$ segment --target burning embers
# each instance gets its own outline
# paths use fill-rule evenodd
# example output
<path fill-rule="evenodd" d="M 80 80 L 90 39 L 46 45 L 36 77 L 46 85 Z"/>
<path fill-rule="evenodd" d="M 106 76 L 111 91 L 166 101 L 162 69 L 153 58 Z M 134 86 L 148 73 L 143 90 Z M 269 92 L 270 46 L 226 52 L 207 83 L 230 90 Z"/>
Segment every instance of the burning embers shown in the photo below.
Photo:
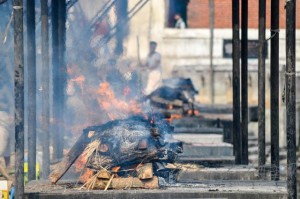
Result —
<path fill-rule="evenodd" d="M 76 163 L 76 169 L 81 170 L 83 174 L 81 175 L 80 180 L 85 188 L 90 189 L 105 189 L 112 188 L 116 189 L 133 188 L 158 188 L 158 177 L 164 169 L 168 168 L 163 166 L 168 164 L 176 159 L 178 153 L 182 153 L 182 147 L 181 143 L 173 139 L 171 133 L 173 132 L 173 128 L 163 120 L 155 119 L 148 120 L 137 116 L 122 120 L 115 120 L 100 126 L 95 126 L 85 129 L 81 136 L 59 164 L 56 167 L 50 175 L 50 179 L 52 183 L 56 183 L 77 159 Z"/>

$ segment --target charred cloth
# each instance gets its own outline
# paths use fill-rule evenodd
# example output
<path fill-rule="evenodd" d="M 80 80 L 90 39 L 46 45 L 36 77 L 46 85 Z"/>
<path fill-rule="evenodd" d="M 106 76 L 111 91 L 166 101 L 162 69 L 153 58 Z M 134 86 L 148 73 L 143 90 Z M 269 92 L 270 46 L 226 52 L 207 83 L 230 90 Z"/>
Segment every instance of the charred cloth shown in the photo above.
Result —
<path fill-rule="evenodd" d="M 174 129 L 168 123 L 163 120 L 144 119 L 143 117 L 132 117 L 122 120 L 115 120 L 99 126 L 94 126 L 86 128 L 81 136 L 66 155 L 61 162 L 56 165 L 49 178 L 52 183 L 56 183 L 65 173 L 78 158 L 83 165 L 82 169 L 86 176 L 81 178 L 82 182 L 88 184 L 88 188 L 120 188 L 124 186 L 118 185 L 113 186 L 116 181 L 126 186 L 126 181 L 118 178 L 119 176 L 132 178 L 136 188 L 156 188 L 157 177 L 153 176 L 153 173 L 158 173 L 152 169 L 157 167 L 157 165 L 165 165 L 172 162 L 176 159 L 178 153 L 182 153 L 182 144 L 172 138 L 172 133 Z M 91 186 L 91 180 L 98 185 Z"/>

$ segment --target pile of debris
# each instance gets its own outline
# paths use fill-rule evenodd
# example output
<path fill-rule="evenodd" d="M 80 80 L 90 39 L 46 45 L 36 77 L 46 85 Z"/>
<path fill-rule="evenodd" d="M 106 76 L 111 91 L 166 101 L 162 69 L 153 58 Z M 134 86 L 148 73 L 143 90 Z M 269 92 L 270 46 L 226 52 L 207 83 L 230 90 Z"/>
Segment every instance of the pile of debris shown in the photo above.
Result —
<path fill-rule="evenodd" d="M 85 128 L 81 136 L 59 164 L 57 164 L 49 177 L 50 181 L 55 184 L 67 171 L 75 161 L 76 166 L 81 166 L 82 173 L 80 180 L 84 188 L 91 189 L 106 189 L 111 188 L 115 189 L 138 188 L 149 188 L 153 189 L 159 187 L 158 177 L 162 177 L 168 182 L 176 167 L 172 167 L 171 163 L 175 161 L 178 153 L 182 153 L 182 143 L 173 139 L 172 134 L 174 130 L 166 121 L 156 118 L 152 118 L 146 119 L 140 116 L 136 116 L 121 120 L 115 120 L 102 125 Z"/>

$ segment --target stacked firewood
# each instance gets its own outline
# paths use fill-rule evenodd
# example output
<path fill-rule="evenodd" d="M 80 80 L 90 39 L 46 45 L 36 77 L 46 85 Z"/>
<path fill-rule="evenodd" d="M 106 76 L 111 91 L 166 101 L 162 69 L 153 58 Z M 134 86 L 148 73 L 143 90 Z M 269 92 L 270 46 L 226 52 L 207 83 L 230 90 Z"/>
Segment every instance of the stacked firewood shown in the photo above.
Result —
<path fill-rule="evenodd" d="M 153 167 L 152 163 L 147 163 L 145 164 L 133 165 L 127 168 L 115 167 L 110 170 L 105 168 L 95 171 L 97 170 L 86 169 L 91 171 L 89 178 L 81 178 L 80 180 L 83 184 L 81 188 L 85 188 L 90 190 L 93 189 L 101 189 L 105 190 L 110 189 L 122 189 L 137 188 L 154 189 L 159 188 L 158 177 L 153 175 Z"/>

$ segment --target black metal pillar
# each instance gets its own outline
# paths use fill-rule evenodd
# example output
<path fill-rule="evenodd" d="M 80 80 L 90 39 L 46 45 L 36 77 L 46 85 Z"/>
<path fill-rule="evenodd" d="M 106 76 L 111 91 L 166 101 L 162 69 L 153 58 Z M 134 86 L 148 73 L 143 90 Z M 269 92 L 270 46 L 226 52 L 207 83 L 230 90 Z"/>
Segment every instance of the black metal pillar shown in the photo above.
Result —
<path fill-rule="evenodd" d="M 248 164 L 248 111 L 248 0 L 242 0 L 242 25 L 241 23 L 242 28 L 241 51 L 241 67 L 242 65 L 241 74 L 241 98 L 242 112 L 241 110 L 242 116 L 242 124 L 241 128 L 242 134 L 242 164 Z"/>
<path fill-rule="evenodd" d="M 298 105 L 297 111 L 297 115 L 298 117 L 296 118 L 297 120 L 296 124 L 297 122 L 298 124 L 298 150 L 300 150 L 300 105 L 299 107 L 300 103 L 296 101 L 297 106 Z M 297 84 L 297 79 L 296 82 Z"/>
<path fill-rule="evenodd" d="M 36 46 L 35 35 L 36 37 L 35 30 L 35 1 L 27 0 L 26 3 L 26 13 L 27 35 L 27 52 L 28 82 L 28 180 L 35 180 L 36 178 L 36 120 Z"/>
<path fill-rule="evenodd" d="M 14 12 L 14 61 L 15 65 L 14 78 L 15 86 L 14 90 L 15 94 L 15 191 L 16 189 L 15 196 L 16 199 L 22 199 L 24 192 L 24 52 L 23 29 L 23 0 L 14 0 L 13 6 Z"/>
<path fill-rule="evenodd" d="M 270 109 L 271 113 L 271 154 L 272 176 L 272 180 L 279 180 L 279 0 L 271 0 L 271 35 L 273 36 L 271 40 L 271 69 L 270 67 L 271 75 L 270 89 L 271 91 L 270 95 L 271 97 L 271 105 Z"/>
<path fill-rule="evenodd" d="M 62 158 L 63 156 L 63 152 L 64 140 L 63 142 L 64 134 L 64 121 L 65 99 L 66 77 L 65 52 L 65 48 L 66 28 L 66 0 L 59 0 L 58 5 L 58 72 L 59 84 L 57 88 L 57 90 L 59 97 L 57 106 L 58 106 L 59 129 L 59 134 L 57 138 L 58 140 L 57 158 Z"/>
<path fill-rule="evenodd" d="M 59 106 L 58 106 L 60 98 L 59 97 L 59 93 L 58 91 L 60 86 L 59 77 L 59 59 L 58 54 L 59 56 L 58 49 L 59 44 L 58 37 L 58 6 L 59 0 L 52 0 L 51 3 L 51 12 L 52 34 L 52 63 L 53 73 L 52 71 L 53 77 L 53 123 L 52 128 L 53 136 L 52 134 L 53 142 L 53 157 L 54 159 L 58 159 L 61 155 L 59 155 L 63 152 L 60 152 L 59 147 L 59 139 L 58 139 L 60 135 L 59 128 Z"/>
<path fill-rule="evenodd" d="M 295 71 L 295 36 L 296 4 L 296 0 L 290 0 L 286 2 L 286 73 L 285 77 L 286 81 L 286 123 L 287 145 L 287 177 L 288 199 L 297 199 L 297 168 L 296 164 L 297 160 L 296 153 L 296 103 L 295 96 L 296 98 Z"/>
<path fill-rule="evenodd" d="M 266 157 L 265 156 L 265 40 L 266 18 L 266 0 L 259 0 L 259 47 L 258 52 L 259 50 L 258 67 L 258 142 L 259 158 L 258 163 L 260 174 L 264 171 L 263 167 L 265 166 Z"/>
<path fill-rule="evenodd" d="M 49 61 L 49 36 L 48 13 L 48 0 L 42 0 L 40 1 L 41 5 L 41 40 L 42 62 L 42 115 L 42 119 L 43 141 L 43 155 L 42 159 L 43 163 L 43 179 L 47 179 L 48 176 L 50 171 L 50 157 L 49 144 L 50 144 L 49 127 L 50 109 L 49 94 L 50 90 L 49 85 L 50 80 Z"/>
<path fill-rule="evenodd" d="M 234 143 L 235 163 L 237 164 L 241 164 L 241 157 L 242 153 L 241 148 L 242 143 L 241 142 L 240 116 L 240 62 L 240 49 L 239 28 L 239 0 L 232 0 L 232 17 L 233 39 L 233 72 L 233 127 Z"/>

